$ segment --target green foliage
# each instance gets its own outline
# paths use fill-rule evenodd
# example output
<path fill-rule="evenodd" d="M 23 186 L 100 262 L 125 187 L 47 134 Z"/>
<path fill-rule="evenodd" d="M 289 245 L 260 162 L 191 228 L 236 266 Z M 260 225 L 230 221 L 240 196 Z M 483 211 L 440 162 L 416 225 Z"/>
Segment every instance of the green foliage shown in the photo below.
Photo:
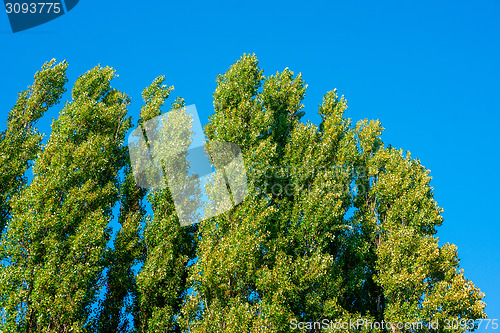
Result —
<path fill-rule="evenodd" d="M 143 246 L 140 234 L 140 226 L 146 211 L 141 203 L 146 191 L 136 185 L 133 174 L 128 165 L 125 170 L 125 178 L 120 189 L 120 199 L 121 203 L 119 221 L 121 227 L 114 241 L 114 248 L 108 251 L 106 266 L 109 270 L 106 276 L 107 281 L 106 285 L 107 289 L 103 302 L 100 306 L 101 310 L 97 322 L 92 330 L 99 332 L 127 332 L 132 324 L 128 316 L 136 311 L 137 291 L 133 266 L 139 263 L 143 253 Z"/>
<path fill-rule="evenodd" d="M 245 55 L 219 78 L 214 98 L 215 112 L 206 128 L 210 140 L 235 142 L 242 146 L 249 178 L 250 195 L 244 202 L 228 212 L 199 224 L 199 242 L 196 249 L 197 261 L 189 271 L 192 293 L 188 296 L 182 312 L 183 329 L 192 332 L 289 332 L 291 321 L 308 322 L 326 318 L 347 321 L 351 319 L 407 321 L 463 318 L 474 319 L 484 317 L 482 295 L 458 269 L 458 260 L 448 244 L 440 248 L 433 236 L 436 227 L 442 223 L 441 210 L 432 198 L 429 172 L 408 154 L 405 158 L 401 151 L 385 148 L 380 138 L 383 129 L 379 121 L 360 121 L 352 128 L 350 119 L 343 117 L 348 103 L 334 91 L 327 93 L 319 109 L 322 120 L 319 127 L 299 122 L 303 115 L 301 102 L 306 87 L 300 75 L 296 76 L 288 69 L 267 78 L 263 76 L 255 56 Z M 418 250 L 406 252 L 407 241 L 412 241 Z M 405 275 L 406 269 L 419 270 L 419 274 Z M 412 233 L 409 239 L 402 236 L 408 228 Z M 435 258 L 428 253 L 432 249 Z"/>
<path fill-rule="evenodd" d="M 9 222 L 1 246 L 2 259 L 7 264 L 1 267 L 0 300 L 3 310 L 2 327 L 7 331 L 83 332 L 89 316 L 90 306 L 95 299 L 104 266 L 104 256 L 109 235 L 108 224 L 111 218 L 111 209 L 118 196 L 118 184 L 117 173 L 124 164 L 124 136 L 131 123 L 126 119 L 128 96 L 110 87 L 109 82 L 114 77 L 114 71 L 110 68 L 95 67 L 78 79 L 72 92 L 73 100 L 66 104 L 58 119 L 52 123 L 52 135 L 34 163 L 34 177 L 28 187 L 12 199 L 12 218 Z"/>
<path fill-rule="evenodd" d="M 66 74 L 67 62 L 56 64 L 55 59 L 43 65 L 40 71 L 35 74 L 34 83 L 26 90 L 21 92 L 15 105 L 9 113 L 6 130 L 0 134 L 0 235 L 10 216 L 10 199 L 19 192 L 22 186 L 26 184 L 26 177 L 24 176 L 32 161 L 40 151 L 42 135 L 38 133 L 34 126 L 39 118 L 52 106 L 58 103 L 65 90 L 63 85 L 67 82 Z"/>
<path fill-rule="evenodd" d="M 215 112 L 204 129 L 210 141 L 234 142 L 242 148 L 250 192 L 243 202 L 219 216 L 182 228 L 169 188 L 151 191 L 136 186 L 123 140 L 132 123 L 125 117 L 129 98 L 109 85 L 115 71 L 98 66 L 76 80 L 71 99 L 53 124 L 50 139 L 43 149 L 33 123 L 51 106 L 56 104 L 64 90 L 66 64 L 47 63 L 36 76 L 33 86 L 21 94 L 0 141 L 2 201 L 1 216 L 6 227 L 1 239 L 0 296 L 0 330 L 8 332 L 293 332 L 290 322 L 313 322 L 326 318 L 334 321 L 439 322 L 439 330 L 423 328 L 415 332 L 443 331 L 445 320 L 485 318 L 483 295 L 463 274 L 454 244 L 439 245 L 435 233 L 443 221 L 442 210 L 433 199 L 430 172 L 408 153 L 384 145 L 381 139 L 383 128 L 379 121 L 360 120 L 355 124 L 345 116 L 347 101 L 334 90 L 326 93 L 318 110 L 321 120 L 319 126 L 302 122 L 306 85 L 303 79 L 288 69 L 266 77 L 254 55 L 243 55 L 226 73 L 218 76 L 214 99 Z M 164 77 L 158 77 L 143 92 L 144 103 L 138 124 L 146 135 L 144 123 L 158 116 L 173 88 L 164 84 Z M 106 247 L 110 234 L 111 208 L 120 200 L 118 221 L 121 227 L 111 248 Z M 181 154 L 178 161 L 165 161 L 160 167 L 165 174 L 173 163 L 182 163 L 183 173 L 173 182 L 188 180 L 186 156 Z M 27 186 L 24 174 L 34 158 L 34 179 Z M 184 127 L 191 120 L 180 112 L 172 126 Z M 186 148 L 189 143 L 181 140 L 184 132 L 167 144 Z M 105 291 L 95 313 L 91 313 L 101 289 Z M 186 104 L 179 97 L 170 107 L 177 110 Z M 143 200 L 149 200 L 153 214 L 147 216 Z M 359 332 L 384 331 L 362 327 Z"/>
<path fill-rule="evenodd" d="M 148 196 L 153 212 L 153 216 L 147 216 L 145 221 L 144 240 L 144 252 L 145 256 L 143 266 L 137 277 L 137 306 L 135 314 L 135 327 L 138 332 L 159 332 L 178 331 L 179 327 L 176 321 L 183 297 L 186 292 L 187 265 L 189 260 L 193 258 L 193 251 L 195 244 L 193 236 L 194 226 L 181 227 L 179 221 L 170 191 L 167 188 L 150 192 Z M 161 114 L 160 109 L 173 88 L 162 84 L 164 77 L 159 77 L 142 93 L 145 104 L 141 111 L 141 124 Z M 178 109 L 184 107 L 184 101 L 181 97 L 172 103 L 172 109 Z M 187 127 L 181 123 L 187 119 L 181 117 L 175 124 L 183 128 Z M 180 140 L 187 150 L 189 143 L 182 138 Z M 171 138 L 170 145 L 177 145 L 175 138 Z M 164 163 L 163 168 L 169 168 Z M 182 158 L 185 162 L 185 154 Z M 187 170 L 187 165 L 183 168 Z"/>

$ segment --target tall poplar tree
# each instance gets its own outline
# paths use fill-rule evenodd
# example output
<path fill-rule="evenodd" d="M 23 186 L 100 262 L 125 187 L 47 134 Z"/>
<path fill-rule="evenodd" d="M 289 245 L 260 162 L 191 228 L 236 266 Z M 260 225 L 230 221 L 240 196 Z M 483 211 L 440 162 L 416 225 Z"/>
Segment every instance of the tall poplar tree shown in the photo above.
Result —
<path fill-rule="evenodd" d="M 50 138 L 35 162 L 33 171 L 34 177 L 28 187 L 12 200 L 12 216 L 2 242 L 2 255 L 7 264 L 2 267 L 0 286 L 1 303 L 4 313 L 0 330 L 8 332 L 84 332 L 88 321 L 92 303 L 95 299 L 104 265 L 103 256 L 109 236 L 108 223 L 111 218 L 111 210 L 118 198 L 118 171 L 124 164 L 124 136 L 131 123 L 126 117 L 129 99 L 126 95 L 111 87 L 110 82 L 115 75 L 113 68 L 97 66 L 78 78 L 72 90 L 72 100 L 65 105 L 58 118 L 53 123 Z"/>
<path fill-rule="evenodd" d="M 137 332 L 178 332 L 180 328 L 177 320 L 183 297 L 187 292 L 186 282 L 187 276 L 187 267 L 193 256 L 195 242 L 193 233 L 196 226 L 181 227 L 171 192 L 168 187 L 151 191 L 147 197 L 154 215 L 146 216 L 144 234 L 144 262 L 141 270 L 137 276 L 137 305 L 135 315 L 135 327 Z M 186 176 L 188 171 L 187 150 L 190 144 L 191 129 L 189 116 L 181 110 L 185 105 L 183 98 L 177 98 L 171 105 L 172 110 L 179 110 L 177 119 L 168 119 L 168 125 L 163 123 L 164 127 L 172 126 L 179 129 L 180 133 L 162 127 L 160 132 L 169 136 L 168 142 L 161 142 L 168 147 L 175 146 L 180 149 L 175 161 L 171 158 L 163 161 L 161 165 L 156 166 L 161 169 L 161 173 L 166 185 L 168 185 L 165 172 L 168 172 L 171 163 L 180 163 L 178 171 L 182 171 L 181 177 Z M 141 109 L 140 124 L 142 129 L 144 123 L 163 114 L 161 109 L 173 88 L 163 84 L 164 76 L 155 79 L 151 85 L 143 91 L 145 106 Z M 153 139 L 161 140 L 163 138 L 149 138 L 147 132 L 143 130 L 149 148 Z"/>
<path fill-rule="evenodd" d="M 66 74 L 67 62 L 56 63 L 54 59 L 44 64 L 35 75 L 33 84 L 24 91 L 20 92 L 16 103 L 10 112 L 7 121 L 7 129 L 0 134 L 0 235 L 10 217 L 11 206 L 9 202 L 15 194 L 19 193 L 22 186 L 26 184 L 25 174 L 40 150 L 43 136 L 36 129 L 35 124 L 50 107 L 58 103 L 65 90 L 64 85 L 67 81 Z"/>
<path fill-rule="evenodd" d="M 142 202 L 147 190 L 140 188 L 135 182 L 134 176 L 130 166 L 129 157 L 127 153 L 127 164 L 124 170 L 125 177 L 120 186 L 120 210 L 118 220 L 120 228 L 113 243 L 113 248 L 109 250 L 105 257 L 108 270 L 106 276 L 106 293 L 99 307 L 99 316 L 93 328 L 95 332 L 111 333 L 128 332 L 133 325 L 133 314 L 136 309 L 137 293 L 134 266 L 140 264 L 143 257 L 143 244 L 140 233 L 143 220 L 146 212 Z"/>

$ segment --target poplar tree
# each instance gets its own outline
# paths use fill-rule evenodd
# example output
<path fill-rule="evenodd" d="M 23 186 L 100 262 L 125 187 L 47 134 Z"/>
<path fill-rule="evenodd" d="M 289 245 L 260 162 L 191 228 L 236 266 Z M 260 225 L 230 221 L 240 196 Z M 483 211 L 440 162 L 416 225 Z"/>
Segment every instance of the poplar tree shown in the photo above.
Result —
<path fill-rule="evenodd" d="M 328 95 L 322 108 L 325 118 L 321 126 L 328 135 L 319 132 L 317 126 L 299 122 L 304 113 L 302 102 L 306 87 L 302 77 L 286 69 L 281 73 L 265 78 L 255 56 L 244 56 L 225 73 L 218 77 L 214 101 L 216 111 L 206 129 L 209 139 L 237 143 L 242 147 L 249 176 L 250 194 L 244 202 L 229 212 L 211 220 L 200 222 L 200 241 L 197 250 L 198 260 L 190 273 L 194 292 L 187 301 L 185 308 L 185 328 L 194 332 L 244 331 L 259 332 L 263 331 L 276 332 L 289 331 L 292 318 L 302 321 L 343 315 L 343 310 L 337 303 L 341 281 L 340 268 L 335 259 L 338 251 L 334 240 L 347 226 L 343 217 L 351 201 L 348 191 L 349 175 L 340 174 L 339 178 L 327 177 L 336 172 L 335 166 L 348 166 L 353 163 L 350 155 L 355 154 L 354 137 L 347 133 L 348 121 L 342 118 L 342 101 L 338 101 L 335 94 Z"/>
<path fill-rule="evenodd" d="M 152 209 L 153 215 L 146 216 L 143 236 L 144 258 L 143 266 L 136 277 L 137 285 L 137 299 L 135 315 L 135 328 L 137 332 L 178 332 L 180 328 L 178 322 L 179 311 L 184 296 L 187 292 L 186 282 L 187 276 L 187 267 L 193 256 L 195 241 L 193 234 L 196 226 L 181 227 L 170 189 L 167 187 L 150 191 L 147 197 Z M 173 134 L 165 144 L 169 146 L 178 146 L 183 153 L 179 153 L 175 161 L 171 159 L 164 160 L 162 165 L 158 165 L 166 185 L 166 173 L 171 163 L 180 163 L 179 167 L 185 177 L 189 168 L 186 159 L 191 135 L 188 114 L 182 112 L 185 103 L 182 98 L 177 98 L 171 105 L 172 110 L 179 110 L 179 118 L 169 121 L 171 126 L 180 128 L 184 133 L 176 133 L 166 130 L 167 134 Z M 142 124 L 163 114 L 161 109 L 173 88 L 163 84 L 164 76 L 155 79 L 149 87 L 144 90 L 143 95 L 145 105 L 141 110 L 139 121 L 149 148 L 152 141 L 160 138 L 149 138 Z"/>
<path fill-rule="evenodd" d="M 35 75 L 33 84 L 24 91 L 20 92 L 16 103 L 8 115 L 6 130 L 0 133 L 0 235 L 9 219 L 11 209 L 9 201 L 19 192 L 27 180 L 25 174 L 40 151 L 43 135 L 38 132 L 35 126 L 36 123 L 48 109 L 59 102 L 61 95 L 65 92 L 64 85 L 67 81 L 66 74 L 67 62 L 56 63 L 54 59 L 43 65 L 41 69 Z"/>
<path fill-rule="evenodd" d="M 106 292 L 103 300 L 99 308 L 99 318 L 93 329 L 97 332 L 106 332 L 113 333 L 130 331 L 134 324 L 131 320 L 136 309 L 137 293 L 134 266 L 140 264 L 143 257 L 143 243 L 140 233 L 143 220 L 146 213 L 142 202 L 147 190 L 140 188 L 135 182 L 134 176 L 130 166 L 129 157 L 127 153 L 127 164 L 124 170 L 125 177 L 120 186 L 120 211 L 118 221 L 120 228 L 113 243 L 113 248 L 109 250 L 106 256 L 106 266 L 108 270 L 106 276 Z"/>
<path fill-rule="evenodd" d="M 20 194 L 12 199 L 12 216 L 2 242 L 2 255 L 6 263 L 1 272 L 0 291 L 3 313 L 1 330 L 8 332 L 84 332 L 88 322 L 92 304 L 95 300 L 103 270 L 106 244 L 110 237 L 108 223 L 112 217 L 111 210 L 118 198 L 118 170 L 124 166 L 124 136 L 131 123 L 126 117 L 129 98 L 123 93 L 111 87 L 110 82 L 115 75 L 113 68 L 97 66 L 78 78 L 72 90 L 72 100 L 65 105 L 58 118 L 52 124 L 52 132 L 48 141 L 35 161 L 32 181 Z"/>
<path fill-rule="evenodd" d="M 120 229 L 113 244 L 113 249 L 109 251 L 107 258 L 107 266 L 109 270 L 107 274 L 106 293 L 100 307 L 100 312 L 98 320 L 93 329 L 97 332 L 127 332 L 135 326 L 137 331 L 146 331 L 152 311 L 145 304 L 151 296 L 142 292 L 144 283 L 141 279 L 137 285 L 136 275 L 133 269 L 133 265 L 143 265 L 152 247 L 150 239 L 151 228 L 147 228 L 146 239 L 142 233 L 142 225 L 145 221 L 146 213 L 143 201 L 148 192 L 148 188 L 142 188 L 137 185 L 132 168 L 129 153 L 126 157 L 125 180 L 120 184 L 121 190 L 121 203 L 119 219 Z M 142 124 L 162 114 L 161 109 L 174 87 L 164 85 L 164 75 L 156 78 L 143 92 L 142 96 L 145 104 L 141 109 L 139 124 L 141 135 L 146 135 Z M 158 211 L 157 206 L 153 204 L 153 210 Z M 146 265 L 146 270 L 152 262 L 148 261 Z M 151 217 L 147 216 L 149 226 Z M 153 193 L 148 198 L 154 198 Z M 155 215 L 160 216 L 159 210 Z M 169 213 L 174 215 L 174 210 Z"/>

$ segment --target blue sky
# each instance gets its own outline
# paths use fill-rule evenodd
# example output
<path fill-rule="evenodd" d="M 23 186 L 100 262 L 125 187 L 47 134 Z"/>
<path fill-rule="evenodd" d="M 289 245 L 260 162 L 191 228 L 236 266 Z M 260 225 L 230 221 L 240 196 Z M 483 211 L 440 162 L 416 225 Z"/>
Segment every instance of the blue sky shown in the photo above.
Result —
<path fill-rule="evenodd" d="M 444 209 L 445 222 L 438 232 L 441 243 L 456 243 L 466 276 L 486 293 L 487 313 L 491 319 L 500 318 L 500 218 L 497 212 L 500 186 L 498 145 L 500 137 L 497 127 L 500 120 L 500 0 L 456 1 L 300 1 L 246 1 L 202 2 L 173 0 L 150 2 L 127 1 L 113 2 L 82 0 L 72 11 L 51 22 L 24 32 L 11 33 L 6 13 L 0 15 L 0 38 L 2 49 L 0 56 L 0 130 L 4 129 L 8 111 L 16 101 L 17 93 L 32 82 L 33 75 L 44 62 L 52 58 L 69 61 L 68 76 L 72 85 L 77 76 L 99 63 L 115 67 L 119 76 L 113 85 L 132 96 L 131 112 L 136 118 L 142 104 L 140 93 L 157 75 L 166 74 L 167 83 L 175 86 L 174 94 L 184 97 L 188 104 L 196 104 L 203 125 L 213 111 L 212 100 L 216 75 L 222 73 L 244 53 L 256 53 L 265 74 L 270 75 L 287 67 L 303 76 L 309 86 L 305 100 L 306 119 L 318 124 L 317 107 L 324 93 L 335 88 L 349 100 L 348 116 L 353 119 L 380 119 L 386 129 L 383 135 L 384 142 L 409 151 L 432 171 L 436 200 Z M 57 116 L 62 104 L 48 112 L 39 125 L 41 131 L 49 133 L 51 118 Z"/>

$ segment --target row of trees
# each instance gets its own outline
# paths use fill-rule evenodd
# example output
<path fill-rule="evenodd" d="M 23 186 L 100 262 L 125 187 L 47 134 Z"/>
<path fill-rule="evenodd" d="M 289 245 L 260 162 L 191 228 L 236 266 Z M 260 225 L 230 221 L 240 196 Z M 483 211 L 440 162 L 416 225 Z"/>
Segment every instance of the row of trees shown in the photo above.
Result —
<path fill-rule="evenodd" d="M 446 321 L 485 318 L 483 295 L 463 274 L 454 244 L 439 245 L 434 233 L 443 220 L 432 193 L 429 171 L 407 153 L 385 145 L 380 139 L 383 129 L 379 121 L 359 120 L 355 125 L 344 115 L 348 102 L 334 90 L 326 94 L 318 111 L 322 119 L 319 126 L 301 121 L 306 86 L 301 76 L 288 70 L 265 77 L 254 55 L 243 55 L 226 73 L 217 77 L 213 114 L 204 129 L 209 140 L 235 143 L 241 147 L 248 177 L 249 196 L 236 207 L 216 217 L 181 228 L 169 188 L 152 191 L 136 186 L 124 137 L 133 124 L 127 113 L 130 98 L 110 85 L 115 73 L 112 68 L 97 66 L 78 78 L 57 120 L 52 123 L 52 131 L 46 145 L 34 125 L 48 109 L 58 103 L 65 91 L 67 63 L 53 60 L 44 65 L 29 88 L 21 93 L 8 118 L 7 128 L 0 136 L 0 332 L 293 332 L 292 322 L 308 323 L 328 318 L 334 321 L 439 322 L 439 328 L 420 328 L 411 331 L 464 332 L 468 326 L 445 330 Z M 162 109 L 172 90 L 161 76 L 142 92 L 144 101 L 138 125 L 162 114 Z M 121 227 L 110 248 L 112 209 L 118 201 L 120 205 L 118 220 Z M 357 331 L 406 331 L 397 327 L 378 329 L 366 325 L 357 327 Z M 178 97 L 170 106 L 173 110 L 184 106 L 184 100 Z M 25 174 L 32 164 L 34 177 L 28 184 Z M 301 331 L 320 331 L 303 323 Z M 146 214 L 145 201 L 150 203 L 153 214 Z"/>

